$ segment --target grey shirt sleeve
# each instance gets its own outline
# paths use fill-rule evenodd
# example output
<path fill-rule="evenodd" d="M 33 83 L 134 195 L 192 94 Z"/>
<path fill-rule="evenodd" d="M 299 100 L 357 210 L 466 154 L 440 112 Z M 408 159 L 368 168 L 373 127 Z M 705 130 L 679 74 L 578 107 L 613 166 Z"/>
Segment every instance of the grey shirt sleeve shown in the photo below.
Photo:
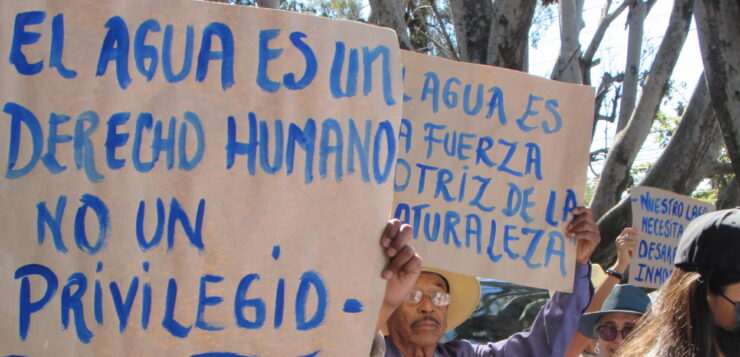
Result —
<path fill-rule="evenodd" d="M 378 331 L 373 340 L 373 341 L 370 353 L 370 357 L 383 357 L 385 354 L 385 350 L 386 348 L 384 336 L 382 335 L 381 331 Z"/>

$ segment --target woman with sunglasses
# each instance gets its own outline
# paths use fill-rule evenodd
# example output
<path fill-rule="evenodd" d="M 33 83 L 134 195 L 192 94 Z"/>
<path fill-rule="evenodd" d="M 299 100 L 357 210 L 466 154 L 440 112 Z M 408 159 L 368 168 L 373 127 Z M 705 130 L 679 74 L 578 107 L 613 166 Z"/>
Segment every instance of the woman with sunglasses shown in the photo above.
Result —
<path fill-rule="evenodd" d="M 609 357 L 613 356 L 633 329 L 639 319 L 647 310 L 651 300 L 646 293 L 633 285 L 623 284 L 614 287 L 604 302 L 600 311 L 584 314 L 579 322 L 578 331 L 587 337 L 598 340 L 598 356 Z"/>
<path fill-rule="evenodd" d="M 615 264 L 610 268 L 605 271 L 597 264 L 591 263 L 591 283 L 596 287 L 590 303 L 584 313 L 589 313 L 601 310 L 603 304 L 606 299 L 614 287 L 621 282 L 624 278 L 623 274 L 628 268 L 637 248 L 639 233 L 634 227 L 626 227 L 615 240 L 615 249 L 617 253 L 617 258 Z M 582 357 L 599 356 L 595 353 L 597 340 L 588 337 L 577 331 L 564 357 Z"/>
<path fill-rule="evenodd" d="M 618 356 L 739 357 L 740 355 L 740 207 L 705 214 L 692 221 L 686 228 L 677 248 L 674 264 L 677 268 L 661 288 L 650 310 L 643 318 L 619 351 Z"/>

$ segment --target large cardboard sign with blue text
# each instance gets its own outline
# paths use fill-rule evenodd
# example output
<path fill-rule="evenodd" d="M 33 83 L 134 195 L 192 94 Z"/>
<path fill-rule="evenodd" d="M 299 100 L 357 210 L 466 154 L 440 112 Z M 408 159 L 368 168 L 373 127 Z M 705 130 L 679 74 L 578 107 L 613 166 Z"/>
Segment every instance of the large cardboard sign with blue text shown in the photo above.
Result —
<path fill-rule="evenodd" d="M 570 209 L 582 204 L 591 133 L 594 97 L 592 88 L 547 80 L 520 72 L 487 66 L 456 62 L 403 51 L 404 79 L 404 115 L 399 130 L 399 157 L 396 168 L 394 206 L 394 215 L 412 223 L 415 228 L 414 245 L 424 259 L 424 264 L 481 277 L 507 280 L 525 285 L 568 291 L 572 291 L 575 260 L 575 242 L 565 237 L 565 224 L 570 218 Z"/>
<path fill-rule="evenodd" d="M 402 106 L 401 73 L 396 35 L 387 29 L 278 11 L 202 2 L 174 0 L 7 0 L 0 2 L 0 190 L 0 236 L 3 243 L 0 258 L 0 356 L 364 356 L 369 351 L 384 286 L 380 274 L 384 261 L 378 241 L 391 206 L 396 134 Z"/>
<path fill-rule="evenodd" d="M 692 220 L 701 215 L 715 210 L 714 205 L 706 202 L 665 190 L 651 187 L 640 186 L 633 189 L 630 193 L 632 216 L 632 226 L 640 233 L 636 254 L 631 261 L 629 271 L 629 282 L 637 286 L 657 289 L 666 281 L 675 269 L 673 262 L 679 241 L 686 227 Z"/>

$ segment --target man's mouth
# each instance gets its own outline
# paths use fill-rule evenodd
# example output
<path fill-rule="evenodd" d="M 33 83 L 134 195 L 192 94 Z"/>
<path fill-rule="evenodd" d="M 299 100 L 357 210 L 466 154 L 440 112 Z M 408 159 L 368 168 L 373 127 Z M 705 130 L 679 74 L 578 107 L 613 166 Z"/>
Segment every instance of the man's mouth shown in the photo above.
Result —
<path fill-rule="evenodd" d="M 427 317 L 420 319 L 412 323 L 411 327 L 415 329 L 417 328 L 424 329 L 438 329 L 440 325 L 440 324 L 435 318 L 431 317 Z"/>

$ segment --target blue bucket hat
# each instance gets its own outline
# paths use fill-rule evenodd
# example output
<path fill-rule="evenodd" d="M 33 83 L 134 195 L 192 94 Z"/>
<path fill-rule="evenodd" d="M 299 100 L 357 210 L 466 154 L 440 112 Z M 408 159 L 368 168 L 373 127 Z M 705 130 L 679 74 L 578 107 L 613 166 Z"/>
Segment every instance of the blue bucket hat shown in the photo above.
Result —
<path fill-rule="evenodd" d="M 721 210 L 704 214 L 691 221 L 684 232 L 679 243 L 674 260 L 674 265 L 685 271 L 705 272 L 718 270 L 732 272 L 740 272 L 740 208 Z"/>
<path fill-rule="evenodd" d="M 614 287 L 606 299 L 603 305 L 601 311 L 584 314 L 579 321 L 578 331 L 589 338 L 599 339 L 595 332 L 598 323 L 603 316 L 612 313 L 617 313 L 621 312 L 642 315 L 646 312 L 650 302 L 650 298 L 645 292 L 633 285 L 629 284 L 621 284 Z"/>

